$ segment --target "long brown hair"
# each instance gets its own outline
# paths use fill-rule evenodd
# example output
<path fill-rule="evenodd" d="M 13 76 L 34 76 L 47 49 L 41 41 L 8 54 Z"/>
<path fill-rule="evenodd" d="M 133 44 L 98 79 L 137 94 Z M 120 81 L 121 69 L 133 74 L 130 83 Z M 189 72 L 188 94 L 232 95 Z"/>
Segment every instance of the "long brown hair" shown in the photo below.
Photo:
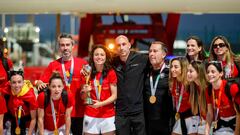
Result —
<path fill-rule="evenodd" d="M 207 84 L 205 67 L 202 61 L 192 61 L 190 64 L 196 71 L 198 75 L 199 82 L 199 86 L 194 82 L 190 82 L 189 85 L 190 96 L 189 97 L 189 101 L 191 105 L 192 112 L 195 116 L 198 112 L 198 107 L 200 107 L 199 113 L 204 112 L 202 113 L 206 114 L 207 110 L 206 94 Z M 201 93 L 198 93 L 197 89 L 199 89 L 199 92 Z"/>
<path fill-rule="evenodd" d="M 180 75 L 176 78 L 178 82 L 181 82 L 184 86 L 186 88 L 188 84 L 187 79 L 187 69 L 188 61 L 186 57 L 175 57 L 177 58 L 173 58 L 170 63 L 170 67 L 169 78 L 169 84 L 170 90 L 171 90 L 173 86 L 174 78 L 172 76 L 171 70 L 172 66 L 172 62 L 175 61 L 179 61 L 181 68 L 181 75 Z"/>
<path fill-rule="evenodd" d="M 110 53 L 105 46 L 101 45 L 94 45 L 92 51 L 91 50 L 90 56 L 89 63 L 92 68 L 91 79 L 93 79 L 97 73 L 93 58 L 94 57 L 93 54 L 94 56 L 94 51 L 99 48 L 103 49 L 106 54 L 106 61 L 105 61 L 102 73 L 104 79 L 107 75 L 108 71 L 112 68 L 111 64 L 112 62 L 112 58 Z"/>

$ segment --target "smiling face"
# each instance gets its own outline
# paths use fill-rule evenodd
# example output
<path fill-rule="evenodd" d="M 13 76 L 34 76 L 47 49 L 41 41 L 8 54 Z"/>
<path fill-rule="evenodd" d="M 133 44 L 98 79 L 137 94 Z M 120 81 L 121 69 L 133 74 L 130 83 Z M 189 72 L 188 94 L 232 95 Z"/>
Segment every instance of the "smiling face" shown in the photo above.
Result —
<path fill-rule="evenodd" d="M 199 54 L 199 53 L 202 49 L 202 47 L 198 46 L 197 41 L 193 39 L 191 39 L 187 41 L 187 46 L 186 50 L 188 55 L 192 57 L 193 56 L 195 56 Z"/>
<path fill-rule="evenodd" d="M 17 74 L 15 75 L 13 75 L 10 80 L 10 82 L 11 90 L 16 94 L 18 94 L 21 90 L 24 84 L 24 81 L 22 76 Z"/>
<path fill-rule="evenodd" d="M 221 39 L 217 39 L 217 41 L 216 39 L 212 46 L 214 53 L 218 56 L 222 56 L 226 54 L 227 51 L 228 53 L 228 49 L 226 43 L 223 43 L 225 42 Z"/>
<path fill-rule="evenodd" d="M 52 79 L 49 85 L 49 88 L 51 92 L 51 97 L 54 99 L 59 99 L 61 97 L 61 93 L 62 93 L 64 87 L 63 82 L 61 79 L 57 78 L 53 79 Z"/>
<path fill-rule="evenodd" d="M 198 78 L 198 74 L 195 68 L 190 64 L 189 65 L 187 69 L 187 79 L 189 82 L 193 82 L 197 80 Z"/>
<path fill-rule="evenodd" d="M 150 62 L 153 66 L 156 65 L 160 65 L 164 60 L 164 56 L 165 58 L 166 54 L 162 49 L 161 46 L 162 48 L 161 44 L 151 44 L 149 51 L 149 58 Z"/>
<path fill-rule="evenodd" d="M 169 70 L 171 70 L 171 74 L 172 76 L 171 77 L 175 78 L 181 75 L 181 65 L 179 60 L 174 60 L 173 62 L 172 60 L 170 67 L 171 65 L 171 69 Z"/>
<path fill-rule="evenodd" d="M 221 80 L 221 78 L 223 74 L 222 72 L 219 72 L 215 65 L 211 64 L 207 67 L 207 78 L 208 80 L 211 84 L 217 82 L 220 78 Z"/>
<path fill-rule="evenodd" d="M 93 59 L 95 66 L 99 65 L 103 65 L 106 61 L 106 55 L 105 51 L 101 48 L 97 48 L 96 50 L 95 48 L 93 55 Z"/>

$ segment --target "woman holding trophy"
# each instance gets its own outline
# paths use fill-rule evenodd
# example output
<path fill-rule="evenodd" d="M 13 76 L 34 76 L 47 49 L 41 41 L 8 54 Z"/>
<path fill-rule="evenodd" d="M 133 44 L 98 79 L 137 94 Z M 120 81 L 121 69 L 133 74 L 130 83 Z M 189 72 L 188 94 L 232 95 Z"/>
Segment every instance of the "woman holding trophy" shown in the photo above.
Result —
<path fill-rule="evenodd" d="M 82 87 L 82 91 L 84 92 L 88 92 L 90 93 L 90 97 L 92 100 L 92 105 L 91 102 L 86 106 L 85 111 L 83 126 L 83 131 L 85 135 L 97 134 L 108 135 L 114 135 L 115 133 L 115 126 L 114 122 L 115 120 L 115 116 L 114 101 L 116 100 L 117 96 L 117 77 L 115 73 L 110 64 L 111 59 L 110 58 L 110 54 L 106 48 L 104 46 L 100 45 L 95 45 L 91 51 L 89 63 L 91 67 L 91 72 L 89 82 L 87 78 L 86 84 Z M 88 96 L 84 97 L 88 99 Z"/>

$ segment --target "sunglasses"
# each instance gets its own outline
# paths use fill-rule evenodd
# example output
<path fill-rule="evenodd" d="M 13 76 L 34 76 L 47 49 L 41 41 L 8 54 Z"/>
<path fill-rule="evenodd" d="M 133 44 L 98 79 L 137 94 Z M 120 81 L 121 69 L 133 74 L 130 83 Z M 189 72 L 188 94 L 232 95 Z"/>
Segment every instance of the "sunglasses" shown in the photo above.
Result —
<path fill-rule="evenodd" d="M 214 44 L 213 47 L 214 49 L 219 47 L 220 48 L 226 47 L 226 44 L 224 43 L 220 43 L 218 44 Z"/>

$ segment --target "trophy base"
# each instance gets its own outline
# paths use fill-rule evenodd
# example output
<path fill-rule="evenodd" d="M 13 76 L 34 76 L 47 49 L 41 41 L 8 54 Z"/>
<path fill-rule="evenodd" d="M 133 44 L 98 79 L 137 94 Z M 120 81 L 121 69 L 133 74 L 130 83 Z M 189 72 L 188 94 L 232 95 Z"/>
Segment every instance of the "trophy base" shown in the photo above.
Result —
<path fill-rule="evenodd" d="M 84 102 L 85 105 L 93 105 L 93 102 L 91 98 L 86 98 Z"/>

